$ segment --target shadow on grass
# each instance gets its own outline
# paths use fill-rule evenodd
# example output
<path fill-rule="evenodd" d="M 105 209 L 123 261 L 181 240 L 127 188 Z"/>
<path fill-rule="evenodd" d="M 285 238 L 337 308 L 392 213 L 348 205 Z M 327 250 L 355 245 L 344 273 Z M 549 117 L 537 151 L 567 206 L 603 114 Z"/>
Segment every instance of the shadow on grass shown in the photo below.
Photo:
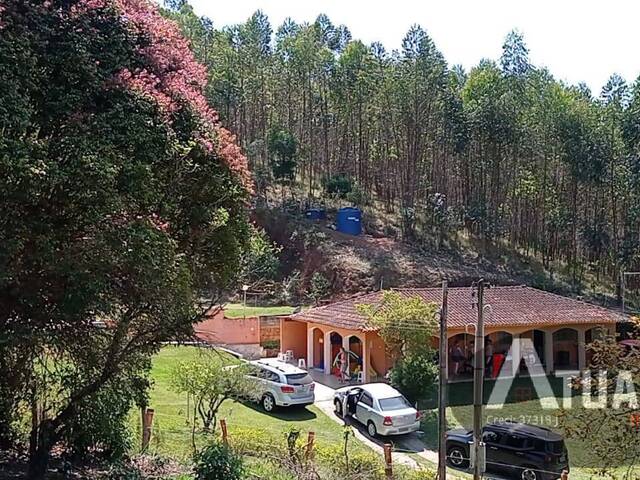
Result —
<path fill-rule="evenodd" d="M 279 407 L 271 412 L 266 412 L 259 404 L 252 402 L 246 402 L 242 404 L 255 411 L 267 416 L 283 421 L 295 422 L 312 420 L 318 417 L 317 415 L 304 406 Z"/>

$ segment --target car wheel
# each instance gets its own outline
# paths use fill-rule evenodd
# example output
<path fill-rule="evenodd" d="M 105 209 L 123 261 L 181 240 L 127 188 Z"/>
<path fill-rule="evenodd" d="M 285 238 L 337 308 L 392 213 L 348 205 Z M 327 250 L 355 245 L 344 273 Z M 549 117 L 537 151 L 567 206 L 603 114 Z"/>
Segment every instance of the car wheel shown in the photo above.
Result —
<path fill-rule="evenodd" d="M 342 403 L 339 399 L 335 399 L 334 402 L 334 410 L 336 414 L 337 415 L 341 417 L 343 416 L 342 407 Z"/>
<path fill-rule="evenodd" d="M 262 404 L 263 409 L 267 412 L 272 412 L 275 408 L 276 405 L 274 397 L 270 394 L 265 394 L 262 398 L 261 404 Z"/>
<path fill-rule="evenodd" d="M 375 425 L 372 421 L 369 421 L 367 424 L 367 431 L 370 437 L 375 438 L 377 435 L 377 429 Z"/>
<path fill-rule="evenodd" d="M 521 479 L 524 480 L 540 480 L 541 476 L 536 472 L 535 468 L 531 467 L 524 467 L 521 474 Z"/>
<path fill-rule="evenodd" d="M 447 460 L 450 466 L 463 469 L 469 467 L 469 461 L 466 452 L 464 448 L 460 446 L 454 446 L 449 448 L 447 452 Z"/>

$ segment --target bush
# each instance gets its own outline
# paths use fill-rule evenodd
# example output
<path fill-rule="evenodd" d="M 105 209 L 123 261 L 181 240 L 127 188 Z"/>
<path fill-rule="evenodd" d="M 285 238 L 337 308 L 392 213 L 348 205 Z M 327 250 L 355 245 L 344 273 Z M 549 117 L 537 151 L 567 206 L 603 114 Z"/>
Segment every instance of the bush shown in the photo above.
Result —
<path fill-rule="evenodd" d="M 262 347 L 266 349 L 273 350 L 278 350 L 280 347 L 280 341 L 278 340 L 267 340 L 263 342 L 262 343 Z"/>
<path fill-rule="evenodd" d="M 236 428 L 231 432 L 230 439 L 231 445 L 236 453 L 241 455 L 258 456 L 264 456 L 268 453 L 272 455 L 285 454 L 285 447 L 280 437 L 275 437 L 267 431 L 262 429 L 248 428 Z"/>
<path fill-rule="evenodd" d="M 327 194 L 334 195 L 340 198 L 345 198 L 347 194 L 351 193 L 353 186 L 351 180 L 347 177 L 343 175 L 336 175 L 329 178 L 325 181 L 325 190 Z"/>
<path fill-rule="evenodd" d="M 326 297 L 330 293 L 331 284 L 327 278 L 323 274 L 319 272 L 315 272 L 311 277 L 308 295 L 316 306 L 319 304 L 319 301 Z"/>
<path fill-rule="evenodd" d="M 195 456 L 195 476 L 196 480 L 240 480 L 244 474 L 244 467 L 242 458 L 231 450 L 228 446 L 218 442 L 215 442 L 205 448 Z"/>
<path fill-rule="evenodd" d="M 438 377 L 438 366 L 432 354 L 428 353 L 415 353 L 405 357 L 399 361 L 390 373 L 390 380 L 392 385 L 403 393 L 412 403 L 430 396 L 436 390 Z"/>
<path fill-rule="evenodd" d="M 370 450 L 362 451 L 354 451 L 350 448 L 348 454 L 348 468 L 342 445 L 333 445 L 326 447 L 318 447 L 316 450 L 316 459 L 323 470 L 327 470 L 332 475 L 327 478 L 340 478 L 376 480 L 380 480 L 384 479 L 384 464 L 381 457 L 377 454 Z"/>
<path fill-rule="evenodd" d="M 147 403 L 146 393 L 148 386 L 147 374 L 130 376 L 123 374 L 105 386 L 102 390 L 91 396 L 84 399 L 68 422 L 68 426 L 62 437 L 62 442 L 68 447 L 68 451 L 73 457 L 84 458 L 89 454 L 112 460 L 122 459 L 132 446 L 132 433 L 129 427 L 129 415 L 132 407 Z"/>

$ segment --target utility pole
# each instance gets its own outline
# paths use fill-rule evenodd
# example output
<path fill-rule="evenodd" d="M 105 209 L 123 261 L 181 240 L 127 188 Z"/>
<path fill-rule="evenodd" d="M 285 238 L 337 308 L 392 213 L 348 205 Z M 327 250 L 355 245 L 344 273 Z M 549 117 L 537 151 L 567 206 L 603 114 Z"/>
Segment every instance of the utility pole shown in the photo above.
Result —
<path fill-rule="evenodd" d="M 446 432 L 447 428 L 446 417 L 446 410 L 447 404 L 446 399 L 447 373 L 447 324 L 448 292 L 448 283 L 445 279 L 442 284 L 442 304 L 440 314 L 440 329 L 439 352 L 439 392 L 438 415 L 439 426 L 438 445 L 438 471 L 437 478 L 440 480 L 446 480 Z"/>
<path fill-rule="evenodd" d="M 243 293 L 243 319 L 247 320 L 246 319 L 246 304 L 247 292 L 249 288 L 249 285 L 244 284 L 242 287 Z"/>
<path fill-rule="evenodd" d="M 473 417 L 473 449 L 474 453 L 473 472 L 473 476 L 474 480 L 480 480 L 482 475 L 481 455 L 482 425 L 483 401 L 484 361 L 484 322 L 483 315 L 484 303 L 483 299 L 484 289 L 484 279 L 479 279 L 477 286 L 477 308 L 478 320 L 475 331 L 474 376 L 474 391 L 473 396 L 474 400 Z"/>

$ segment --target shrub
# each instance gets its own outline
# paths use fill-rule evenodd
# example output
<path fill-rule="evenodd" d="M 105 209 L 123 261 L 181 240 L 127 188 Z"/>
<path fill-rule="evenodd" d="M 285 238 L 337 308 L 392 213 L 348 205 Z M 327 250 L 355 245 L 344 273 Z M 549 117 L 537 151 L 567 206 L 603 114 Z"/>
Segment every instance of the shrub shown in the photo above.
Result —
<path fill-rule="evenodd" d="M 326 297 L 330 293 L 331 284 L 327 278 L 323 274 L 319 272 L 315 272 L 311 277 L 309 289 L 308 294 L 313 301 L 315 305 L 318 305 L 320 300 Z"/>
<path fill-rule="evenodd" d="M 380 480 L 384 479 L 384 464 L 380 456 L 372 451 L 354 451 L 351 448 L 348 453 L 348 464 L 344 452 L 343 445 L 332 445 L 325 447 L 316 447 L 316 458 L 320 466 L 330 474 L 329 478 L 340 478 L 376 480 Z"/>
<path fill-rule="evenodd" d="M 345 198 L 347 194 L 351 193 L 353 186 L 351 180 L 347 177 L 343 175 L 336 175 L 329 178 L 325 181 L 325 190 L 327 194 L 334 195 L 340 198 Z"/>
<path fill-rule="evenodd" d="M 422 468 L 415 470 L 411 468 L 405 467 L 398 467 L 394 472 L 396 480 L 436 480 L 437 474 L 435 470 Z"/>
<path fill-rule="evenodd" d="M 427 397 L 435 391 L 438 377 L 438 366 L 432 354 L 428 353 L 424 354 L 419 353 L 415 353 L 401 359 L 390 372 L 390 380 L 392 385 L 403 393 L 411 402 L 415 402 L 419 400 Z"/>
<path fill-rule="evenodd" d="M 280 341 L 278 340 L 267 340 L 263 342 L 262 343 L 262 347 L 266 349 L 273 350 L 279 349 L 280 347 Z"/>
<path fill-rule="evenodd" d="M 195 460 L 195 476 L 196 480 L 240 480 L 244 474 L 244 467 L 242 458 L 231 450 L 228 446 L 218 442 L 214 442 L 197 454 Z"/>
<path fill-rule="evenodd" d="M 84 458 L 90 454 L 113 460 L 122 459 L 132 445 L 132 436 L 128 420 L 131 409 L 134 405 L 140 406 L 147 403 L 146 392 L 148 381 L 145 374 L 138 376 L 119 375 L 116 380 L 106 385 L 104 389 L 89 397 L 85 398 L 68 422 L 68 427 L 62 435 L 62 440 L 67 447 L 70 454 L 78 458 Z"/>

